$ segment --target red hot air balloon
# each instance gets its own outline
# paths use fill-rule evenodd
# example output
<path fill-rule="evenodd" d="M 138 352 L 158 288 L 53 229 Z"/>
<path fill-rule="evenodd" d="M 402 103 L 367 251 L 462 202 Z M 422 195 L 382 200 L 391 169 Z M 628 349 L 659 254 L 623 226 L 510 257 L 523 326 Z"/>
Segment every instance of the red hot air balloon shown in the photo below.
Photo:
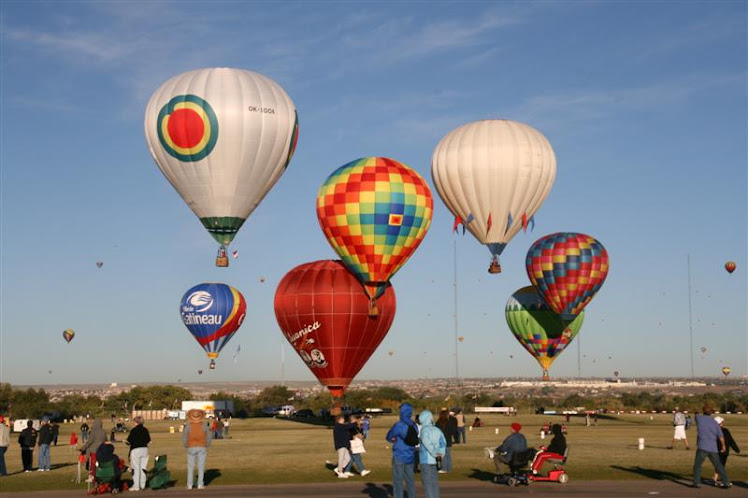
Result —
<path fill-rule="evenodd" d="M 289 271 L 280 282 L 275 294 L 274 307 L 277 321 L 285 337 L 321 383 L 327 387 L 335 398 L 340 398 L 349 384 L 365 364 L 387 334 L 395 316 L 396 302 L 394 289 L 389 284 L 378 301 L 379 312 L 378 316 L 369 316 L 369 298 L 358 281 L 340 261 L 325 260 L 303 264 Z"/>
<path fill-rule="evenodd" d="M 732 261 L 727 261 L 724 266 L 726 270 L 729 274 L 731 274 L 735 271 L 736 267 L 736 263 Z"/>

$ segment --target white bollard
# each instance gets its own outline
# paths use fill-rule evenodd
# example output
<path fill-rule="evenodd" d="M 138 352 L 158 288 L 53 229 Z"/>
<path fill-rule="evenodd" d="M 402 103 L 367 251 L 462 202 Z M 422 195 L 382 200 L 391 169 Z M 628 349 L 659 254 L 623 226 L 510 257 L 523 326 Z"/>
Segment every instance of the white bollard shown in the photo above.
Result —
<path fill-rule="evenodd" d="M 545 439 L 545 431 L 541 430 L 540 433 L 540 437 L 541 439 Z"/>
<path fill-rule="evenodd" d="M 638 449 L 640 450 L 644 450 L 645 446 L 645 439 L 643 438 L 639 438 L 638 441 Z"/>
<path fill-rule="evenodd" d="M 472 432 L 473 427 L 471 426 L 469 426 L 469 432 Z"/>
<path fill-rule="evenodd" d="M 495 434 L 497 435 L 499 434 L 499 430 L 497 427 L 495 430 Z"/>

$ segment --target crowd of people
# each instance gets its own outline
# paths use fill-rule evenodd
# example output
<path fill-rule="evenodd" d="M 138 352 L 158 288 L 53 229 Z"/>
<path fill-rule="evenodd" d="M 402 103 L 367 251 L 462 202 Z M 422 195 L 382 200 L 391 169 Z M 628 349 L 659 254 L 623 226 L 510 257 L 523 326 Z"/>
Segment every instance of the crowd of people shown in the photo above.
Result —
<path fill-rule="evenodd" d="M 439 498 L 439 475 L 452 471 L 454 467 L 452 449 L 455 444 L 466 444 L 465 419 L 461 411 L 442 409 L 435 418 L 430 410 L 422 410 L 415 419 L 412 405 L 405 403 L 399 407 L 399 419 L 387 432 L 386 439 L 392 450 L 392 470 L 393 494 L 395 498 L 415 498 L 415 473 L 420 472 L 425 498 Z M 713 416 L 713 410 L 705 405 L 700 413 L 695 415 L 693 423 L 697 430 L 696 449 L 693 466 L 693 487 L 700 488 L 703 462 L 708 459 L 714 467 L 714 484 L 727 489 L 732 486 L 725 467 L 731 451 L 739 453 L 740 449 L 721 416 Z M 209 422 L 203 410 L 188 410 L 182 432 L 182 442 L 187 454 L 187 489 L 205 487 L 205 465 L 207 452 L 212 440 L 228 437 L 230 420 L 217 418 Z M 364 465 L 365 444 L 370 434 L 372 421 L 369 416 L 359 417 L 336 416 L 333 432 L 334 447 L 338 457 L 333 473 L 344 480 L 355 475 L 366 476 L 372 471 Z M 58 445 L 59 425 L 44 418 L 37 429 L 31 419 L 17 437 L 24 472 L 32 472 L 34 451 L 37 451 L 37 472 L 43 472 L 51 470 L 50 447 Z M 101 418 L 80 425 L 80 441 L 74 430 L 70 437 L 70 447 L 82 453 L 81 461 L 88 464 L 93 454 L 98 462 L 119 461 L 113 443 L 113 437 L 106 435 Z M 129 449 L 129 468 L 132 475 L 132 492 L 146 489 L 146 470 L 148 466 L 150 435 L 142 417 L 133 417 L 134 424 L 125 441 Z M 485 448 L 486 456 L 493 460 L 498 475 L 507 467 L 511 470 L 516 455 L 527 453 L 528 445 L 519 422 L 510 425 L 511 432 L 496 449 Z M 549 435 L 553 437 L 547 447 L 541 447 L 532 460 L 531 473 L 538 473 L 546 461 L 556 462 L 564 456 L 567 448 L 565 424 L 548 422 L 540 428 L 542 437 Z M 676 408 L 673 415 L 673 439 L 669 449 L 674 449 L 681 440 L 686 450 L 690 450 L 687 434 L 692 425 L 691 416 Z M 0 475 L 7 475 L 5 453 L 10 443 L 10 434 L 4 418 L 0 415 Z M 477 416 L 471 427 L 482 427 L 482 422 Z"/>

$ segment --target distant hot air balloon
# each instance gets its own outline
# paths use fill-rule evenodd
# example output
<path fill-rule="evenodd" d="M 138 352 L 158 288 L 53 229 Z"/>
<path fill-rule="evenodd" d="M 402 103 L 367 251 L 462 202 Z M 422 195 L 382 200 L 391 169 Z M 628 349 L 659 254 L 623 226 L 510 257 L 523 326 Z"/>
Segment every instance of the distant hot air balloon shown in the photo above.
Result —
<path fill-rule="evenodd" d="M 97 261 L 96 264 L 97 268 L 102 268 L 104 263 L 101 261 Z"/>
<path fill-rule="evenodd" d="M 619 376 L 619 370 L 618 372 L 617 370 L 613 372 L 615 378 L 617 379 Z"/>
<path fill-rule="evenodd" d="M 458 340 L 461 344 L 464 340 L 464 336 L 459 336 L 458 339 Z"/>
<path fill-rule="evenodd" d="M 388 354 L 390 355 L 388 356 L 393 356 L 394 354 L 394 350 L 389 350 Z"/>
<path fill-rule="evenodd" d="M 731 368 L 728 366 L 724 366 L 726 367 L 722 367 L 721 371 L 725 377 L 729 376 L 730 372 L 731 374 Z"/>
<path fill-rule="evenodd" d="M 592 237 L 583 234 L 563 232 L 545 236 L 535 242 L 530 248 L 526 257 L 526 270 L 530 280 L 552 311 L 556 312 L 565 321 L 571 321 L 581 312 L 599 290 L 607 277 L 609 266 L 608 253 L 602 244 Z"/>
<path fill-rule="evenodd" d="M 543 380 L 549 380 L 549 370 L 553 362 L 576 336 L 581 328 L 584 318 L 583 312 L 569 324 L 564 324 L 558 315 L 552 311 L 539 295 L 534 287 L 528 286 L 518 290 L 508 299 L 505 309 L 505 316 L 510 329 L 520 344 L 533 356 L 543 369 Z"/>
<path fill-rule="evenodd" d="M 151 97 L 146 109 L 144 126 L 146 139 L 151 155 L 164 175 L 220 245 L 216 266 L 228 266 L 226 248 L 242 225 L 285 171 L 294 152 L 298 135 L 298 121 L 295 106 L 281 86 L 271 79 L 258 73 L 234 68 L 207 68 L 182 73 L 166 81 Z"/>
<path fill-rule="evenodd" d="M 199 369 L 198 372 L 199 375 L 202 375 L 203 374 L 203 370 L 201 369 Z"/>
<path fill-rule="evenodd" d="M 534 225 L 534 215 L 550 192 L 556 176 L 556 160 L 552 147 L 544 135 L 528 125 L 514 121 L 497 119 L 473 122 L 459 127 L 442 138 L 432 154 L 432 178 L 439 196 L 455 218 L 454 230 L 461 224 L 482 244 L 487 246 L 492 255 L 489 273 L 499 273 L 501 269 L 498 257 L 512 238 L 521 230 Z"/>
<path fill-rule="evenodd" d="M 62 332 L 62 335 L 64 339 L 68 343 L 70 343 L 73 339 L 75 335 L 75 331 L 71 329 L 67 329 Z"/>
<path fill-rule="evenodd" d="M 232 254 L 233 259 L 237 259 L 239 257 L 239 253 L 238 250 L 234 250 L 233 249 Z"/>
<path fill-rule="evenodd" d="M 266 281 L 265 277 L 261 277 L 258 279 L 260 283 L 264 283 Z"/>
<path fill-rule="evenodd" d="M 735 270 L 737 266 L 735 262 L 731 261 L 727 261 L 724 266 L 726 270 L 729 274 L 732 274 Z"/>
<path fill-rule="evenodd" d="M 379 299 L 379 314 L 375 317 L 369 316 L 369 300 L 357 280 L 340 261 L 327 260 L 303 264 L 292 269 L 281 279 L 275 294 L 274 305 L 276 318 L 283 334 L 312 372 L 338 401 L 347 387 L 385 337 L 394 319 L 396 308 L 395 292 L 391 285 L 387 285 Z"/>
<path fill-rule="evenodd" d="M 209 368 L 215 370 L 215 361 L 221 350 L 233 336 L 243 322 L 246 312 L 246 301 L 238 290 L 228 285 L 221 283 L 203 283 L 193 287 L 185 293 L 180 304 L 180 313 L 183 322 L 193 336 L 202 347 L 211 360 Z"/>
<path fill-rule="evenodd" d="M 374 315 L 377 311 L 375 301 L 384 291 L 390 278 L 401 268 L 416 250 L 427 233 L 432 219 L 433 199 L 427 183 L 415 170 L 395 160 L 381 157 L 365 157 L 351 162 L 339 168 L 330 175 L 319 189 L 317 199 L 317 218 L 328 241 L 347 267 L 363 285 L 370 300 L 370 312 Z"/>

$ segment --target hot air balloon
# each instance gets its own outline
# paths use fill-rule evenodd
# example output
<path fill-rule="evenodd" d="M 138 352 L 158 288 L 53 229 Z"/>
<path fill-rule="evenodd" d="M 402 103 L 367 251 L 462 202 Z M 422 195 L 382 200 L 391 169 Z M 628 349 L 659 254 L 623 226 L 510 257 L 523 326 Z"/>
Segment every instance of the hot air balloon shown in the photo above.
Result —
<path fill-rule="evenodd" d="M 396 309 L 395 293 L 391 285 L 387 285 L 379 299 L 379 314 L 375 317 L 369 316 L 369 300 L 356 279 L 341 262 L 327 260 L 303 264 L 292 269 L 282 278 L 275 293 L 274 306 L 277 321 L 284 336 L 321 383 L 328 388 L 338 404 L 346 388 L 368 360 L 387 334 L 394 318 Z"/>
<path fill-rule="evenodd" d="M 388 351 L 389 356 L 393 356 L 395 352 L 393 351 L 395 350 L 389 350 L 389 353 Z"/>
<path fill-rule="evenodd" d="M 618 372 L 617 370 L 613 372 L 615 378 L 617 379 L 619 376 L 619 370 Z"/>
<path fill-rule="evenodd" d="M 64 339 L 68 343 L 70 343 L 73 339 L 75 335 L 75 331 L 71 329 L 67 329 L 62 332 L 62 335 Z"/>
<path fill-rule="evenodd" d="M 236 259 L 239 257 L 239 254 L 238 250 L 233 250 L 232 252 L 232 256 L 235 260 Z"/>
<path fill-rule="evenodd" d="M 592 237 L 583 234 L 563 232 L 545 236 L 535 242 L 530 248 L 526 257 L 526 270 L 530 280 L 552 311 L 556 312 L 565 321 L 572 321 L 584 308 L 598 291 L 605 280 L 609 269 L 609 260 L 607 252 L 601 243 Z"/>
<path fill-rule="evenodd" d="M 499 256 L 512 238 L 522 229 L 534 224 L 534 215 L 550 192 L 556 176 L 556 160 L 552 147 L 544 135 L 528 125 L 508 120 L 483 120 L 464 125 L 447 134 L 435 148 L 432 158 L 432 178 L 439 196 L 455 218 L 455 231 L 460 223 L 482 244 L 487 246 L 492 255 L 489 273 L 500 273 Z"/>
<path fill-rule="evenodd" d="M 97 261 L 96 264 L 97 268 L 101 269 L 102 268 L 104 263 L 101 261 Z"/>
<path fill-rule="evenodd" d="M 203 374 L 203 370 L 201 369 L 199 369 L 198 372 L 199 375 L 202 375 Z"/>
<path fill-rule="evenodd" d="M 152 95 L 146 109 L 144 126 L 146 138 L 152 157 L 162 172 L 220 246 L 216 266 L 228 266 L 226 248 L 242 225 L 287 168 L 295 149 L 298 135 L 298 120 L 294 104 L 280 85 L 269 78 L 258 73 L 232 68 L 208 68 L 183 73 L 168 80 Z"/>
<path fill-rule="evenodd" d="M 382 293 L 391 277 L 403 266 L 420 244 L 427 232 L 432 219 L 433 201 L 429 187 L 417 172 L 396 160 L 380 157 L 365 157 L 351 162 L 339 168 L 330 175 L 319 189 L 317 200 L 317 214 L 320 225 L 328 241 L 347 267 L 363 285 L 369 298 L 372 316 L 377 312 L 375 301 Z"/>
<path fill-rule="evenodd" d="M 210 359 L 209 369 L 215 369 L 215 361 L 221 350 L 230 340 L 243 322 L 246 312 L 246 303 L 244 298 L 238 290 L 228 285 L 221 283 L 203 283 L 193 287 L 185 293 L 180 304 L 180 312 L 182 320 L 189 331 L 203 348 Z"/>
<path fill-rule="evenodd" d="M 461 344 L 464 340 L 464 336 L 459 336 L 458 339 L 458 340 Z"/>
<path fill-rule="evenodd" d="M 729 376 L 730 372 L 731 374 L 731 368 L 728 366 L 724 366 L 726 367 L 722 367 L 721 371 L 725 377 Z"/>
<path fill-rule="evenodd" d="M 528 286 L 520 289 L 510 296 L 505 306 L 505 316 L 510 329 L 520 344 L 533 356 L 543 369 L 543 380 L 549 380 L 549 370 L 553 362 L 576 336 L 581 328 L 584 318 L 583 312 L 569 324 L 565 324 L 556 313 L 552 311 L 539 295 L 534 287 Z"/>
<path fill-rule="evenodd" d="M 727 261 L 724 266 L 726 270 L 729 274 L 732 274 L 735 270 L 737 266 L 735 262 L 731 261 Z"/>

